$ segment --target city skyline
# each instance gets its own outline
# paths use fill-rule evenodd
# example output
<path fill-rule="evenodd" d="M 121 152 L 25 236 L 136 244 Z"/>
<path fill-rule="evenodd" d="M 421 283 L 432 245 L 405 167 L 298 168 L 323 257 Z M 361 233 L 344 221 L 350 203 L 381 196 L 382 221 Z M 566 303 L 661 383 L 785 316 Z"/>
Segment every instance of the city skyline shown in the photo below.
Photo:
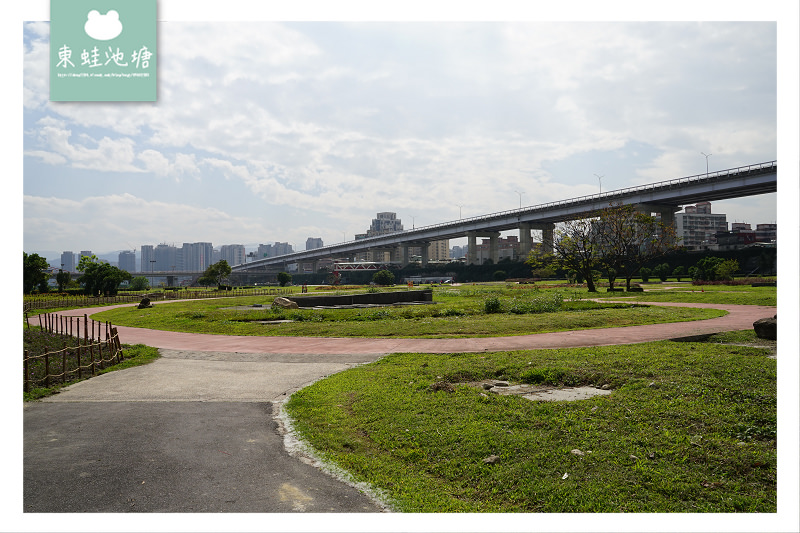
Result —
<path fill-rule="evenodd" d="M 332 244 L 354 239 L 374 212 L 393 211 L 411 228 L 706 172 L 777 159 L 777 24 L 769 22 L 517 23 L 481 22 L 294 22 L 212 23 L 169 21 L 160 24 L 159 59 L 162 74 L 156 104 L 88 104 L 47 102 L 47 24 L 24 25 L 23 247 L 26 251 L 89 248 L 101 252 L 136 248 L 143 242 L 291 242 L 298 250 L 310 235 Z M 777 223 L 777 193 L 719 202 L 714 206 L 732 222 Z"/>
<path fill-rule="evenodd" d="M 180 252 L 181 246 L 187 254 L 187 246 L 191 248 L 200 245 L 208 245 L 210 257 L 212 251 L 218 258 L 225 258 L 225 248 L 241 247 L 243 251 L 242 257 L 256 259 L 318 248 L 326 246 L 323 239 L 315 237 L 308 237 L 305 242 L 305 249 L 295 248 L 292 243 L 276 241 L 269 243 L 226 244 L 206 242 L 186 243 L 171 243 L 145 244 L 128 250 L 122 249 L 96 254 L 113 263 L 109 258 L 116 254 L 120 255 L 133 252 L 137 258 L 137 263 L 144 260 L 142 250 L 146 248 L 151 249 L 167 246 L 174 247 Z M 697 212 L 708 213 L 708 216 L 718 220 L 716 229 L 721 231 L 738 230 L 756 231 L 760 226 L 776 226 L 776 224 L 763 222 L 747 223 L 727 220 L 727 214 L 712 209 L 718 202 L 699 202 L 695 204 L 686 204 L 683 210 L 676 214 L 676 226 L 680 234 L 682 215 Z M 376 213 L 367 232 L 356 236 L 361 238 L 385 232 L 380 229 L 389 229 L 388 233 L 404 230 L 401 219 L 397 218 L 393 212 Z M 466 243 L 458 244 L 463 239 L 448 239 L 450 251 L 466 248 Z M 501 232 L 506 235 L 504 239 L 517 240 L 516 230 Z M 81 255 L 88 255 L 92 251 L 72 252 L 77 259 Z M 45 256 L 52 265 L 58 266 L 58 261 Z M 63 254 L 71 251 L 62 251 L 61 256 L 61 264 L 65 262 Z M 49 251 L 49 256 L 55 256 L 59 252 Z M 195 268 L 195 270 L 204 270 L 204 266 Z M 141 269 L 137 266 L 137 271 L 146 271 Z M 241 264 L 228 260 L 232 264 Z M 697 244 L 692 242 L 690 248 Z"/>

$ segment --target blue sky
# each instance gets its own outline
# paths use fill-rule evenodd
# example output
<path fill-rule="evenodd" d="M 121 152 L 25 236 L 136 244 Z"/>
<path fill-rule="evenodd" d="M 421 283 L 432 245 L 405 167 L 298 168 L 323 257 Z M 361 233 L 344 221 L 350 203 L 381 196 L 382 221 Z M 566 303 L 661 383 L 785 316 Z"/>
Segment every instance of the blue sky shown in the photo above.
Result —
<path fill-rule="evenodd" d="M 166 20 L 159 25 L 159 90 L 157 103 L 60 103 L 48 101 L 48 24 L 24 24 L 23 245 L 26 251 L 90 249 L 99 253 L 151 244 L 210 241 L 215 244 L 289 242 L 303 250 L 306 237 L 320 237 L 329 245 L 365 231 L 378 211 L 395 211 L 408 228 L 518 207 L 537 204 L 597 192 L 601 174 L 603 191 L 705 172 L 707 152 L 711 171 L 778 159 L 777 23 L 773 22 L 448 22 L 209 22 Z M 777 222 L 777 194 L 715 203 L 714 211 L 727 213 L 729 221 Z"/>

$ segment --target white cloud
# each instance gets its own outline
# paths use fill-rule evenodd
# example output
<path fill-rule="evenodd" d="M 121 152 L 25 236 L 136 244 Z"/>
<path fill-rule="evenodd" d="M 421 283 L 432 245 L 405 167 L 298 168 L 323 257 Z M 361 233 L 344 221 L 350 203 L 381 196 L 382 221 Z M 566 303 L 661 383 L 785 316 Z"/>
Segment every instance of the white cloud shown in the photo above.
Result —
<path fill-rule="evenodd" d="M 57 198 L 25 195 L 23 205 L 25 216 L 24 239 L 26 249 L 42 249 L 59 250 L 65 247 L 65 243 L 74 242 L 76 232 L 91 236 L 92 249 L 98 251 L 120 249 L 125 243 L 142 244 L 166 242 L 197 242 L 199 236 L 216 244 L 225 244 L 243 238 L 257 239 L 264 229 L 249 216 L 233 216 L 215 208 L 200 208 L 174 202 L 148 201 L 130 194 L 120 195 L 94 196 L 77 201 Z"/>
<path fill-rule="evenodd" d="M 774 26 L 767 24 L 613 23 L 370 24 L 184 23 L 162 22 L 159 44 L 159 101 L 153 104 L 47 103 L 40 73 L 46 73 L 46 45 L 37 40 L 43 28 L 29 26 L 31 46 L 26 50 L 25 99 L 29 115 L 25 154 L 47 164 L 105 171 L 129 171 L 179 182 L 186 176 L 202 180 L 203 190 L 192 189 L 194 203 L 216 207 L 228 196 L 219 192 L 241 183 L 249 193 L 239 202 L 255 211 L 304 213 L 303 218 L 358 220 L 364 230 L 376 211 L 412 212 L 430 224 L 457 217 L 456 203 L 473 215 L 512 208 L 519 203 L 514 190 L 525 190 L 524 200 L 532 204 L 595 192 L 597 167 L 554 171 L 558 164 L 616 154 L 622 159 L 618 187 L 635 180 L 661 180 L 699 172 L 699 150 L 710 150 L 720 168 L 775 158 Z M 275 217 L 275 232 L 293 232 L 292 219 Z"/>

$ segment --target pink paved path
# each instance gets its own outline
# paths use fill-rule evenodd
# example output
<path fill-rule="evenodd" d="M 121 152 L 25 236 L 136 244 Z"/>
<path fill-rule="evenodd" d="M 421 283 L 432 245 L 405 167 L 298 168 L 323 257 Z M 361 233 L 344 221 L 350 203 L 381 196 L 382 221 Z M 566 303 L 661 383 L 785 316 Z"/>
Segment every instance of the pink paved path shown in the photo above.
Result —
<path fill-rule="evenodd" d="M 727 316 L 699 321 L 585 330 L 517 336 L 449 339 L 394 339 L 236 336 L 184 333 L 117 326 L 122 342 L 129 344 L 139 343 L 159 348 L 178 350 L 253 353 L 294 354 L 383 354 L 399 352 L 428 353 L 452 353 L 612 345 L 637 343 L 729 331 L 751 329 L 754 321 L 776 315 L 776 307 L 762 306 L 689 303 L 637 302 L 650 305 L 721 309 L 728 312 Z M 62 311 L 57 314 L 67 316 L 82 316 L 132 304 L 110 306 Z M 32 324 L 39 325 L 35 316 L 28 319 Z M 171 302 L 159 302 L 160 306 Z"/>

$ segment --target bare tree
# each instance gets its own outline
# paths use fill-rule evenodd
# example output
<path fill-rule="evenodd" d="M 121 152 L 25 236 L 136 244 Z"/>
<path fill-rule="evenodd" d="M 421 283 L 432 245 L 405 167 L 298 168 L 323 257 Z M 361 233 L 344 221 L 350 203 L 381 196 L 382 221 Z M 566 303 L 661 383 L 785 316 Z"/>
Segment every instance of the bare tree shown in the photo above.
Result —
<path fill-rule="evenodd" d="M 648 214 L 637 211 L 633 205 L 613 205 L 599 212 L 599 218 L 595 224 L 595 237 L 598 243 L 603 264 L 613 269 L 626 280 L 626 289 L 630 290 L 631 279 L 637 275 L 645 264 L 677 248 L 678 240 L 674 227 L 659 220 Z"/>
<path fill-rule="evenodd" d="M 545 268 L 553 266 L 565 270 L 572 270 L 580 274 L 586 281 L 589 292 L 597 292 L 594 276 L 594 271 L 602 265 L 601 249 L 595 234 L 596 217 L 583 219 L 567 221 L 556 227 L 553 242 L 553 254 L 540 254 L 532 251 L 526 262 L 534 268 Z"/>

